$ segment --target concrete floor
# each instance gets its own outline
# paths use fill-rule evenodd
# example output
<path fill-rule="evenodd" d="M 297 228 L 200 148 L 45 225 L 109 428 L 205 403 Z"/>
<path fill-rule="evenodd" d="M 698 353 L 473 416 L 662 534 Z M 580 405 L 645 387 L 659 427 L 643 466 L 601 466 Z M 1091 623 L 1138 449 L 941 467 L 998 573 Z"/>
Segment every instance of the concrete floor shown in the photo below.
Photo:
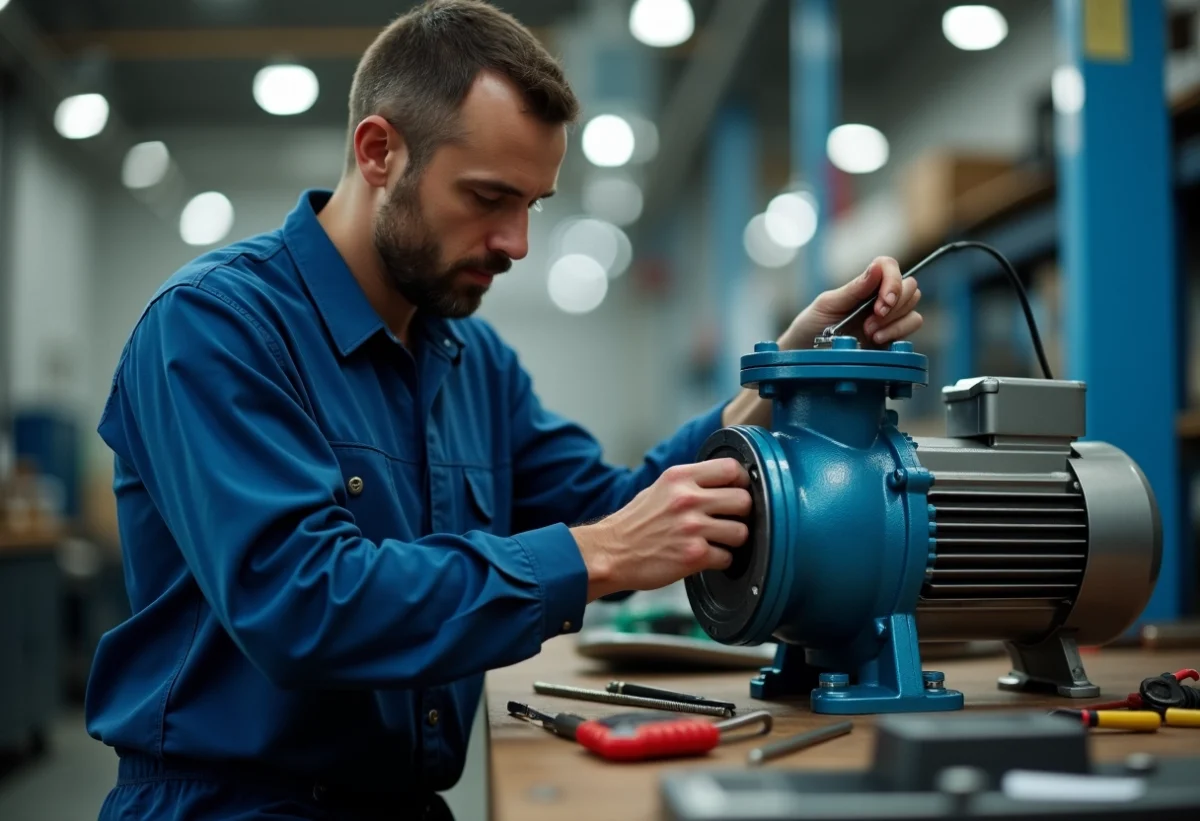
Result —
<path fill-rule="evenodd" d="M 116 779 L 117 759 L 112 750 L 86 735 L 82 709 L 70 709 L 62 713 L 49 730 L 47 750 L 43 755 L 0 776 L 0 821 L 95 821 L 102 803 Z M 481 706 L 475 722 L 465 771 L 460 784 L 444 796 L 457 821 L 486 821 L 488 813 L 488 782 L 486 715 Z"/>

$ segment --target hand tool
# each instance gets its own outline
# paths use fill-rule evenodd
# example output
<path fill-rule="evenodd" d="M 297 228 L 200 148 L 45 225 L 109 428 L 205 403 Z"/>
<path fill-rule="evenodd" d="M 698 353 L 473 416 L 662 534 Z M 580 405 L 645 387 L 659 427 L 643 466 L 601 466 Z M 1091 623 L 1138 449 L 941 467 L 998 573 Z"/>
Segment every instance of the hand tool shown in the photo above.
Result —
<path fill-rule="evenodd" d="M 1056 709 L 1051 711 L 1051 715 L 1058 715 L 1077 719 L 1086 727 L 1093 727 L 1123 729 L 1144 732 L 1156 732 L 1163 722 L 1157 712 L 1146 710 L 1125 711 L 1109 710 L 1092 710 Z"/>
<path fill-rule="evenodd" d="M 557 696 L 566 698 L 604 703 L 720 717 L 733 716 L 734 710 L 724 705 L 716 706 L 704 704 L 674 701 L 606 692 L 608 691 L 553 684 L 539 681 L 533 684 L 534 691 L 539 694 Z"/>
<path fill-rule="evenodd" d="M 1182 680 L 1200 680 L 1200 671 L 1193 669 L 1185 669 L 1173 674 L 1167 673 L 1143 680 L 1139 688 L 1139 694 L 1144 707 L 1161 712 L 1170 708 L 1200 709 L 1200 689 L 1181 685 Z"/>
<path fill-rule="evenodd" d="M 510 715 L 537 723 L 554 734 L 577 741 L 583 747 L 605 759 L 616 761 L 632 761 L 690 756 L 707 752 L 722 742 L 723 733 L 754 724 L 762 724 L 761 733 L 769 732 L 773 723 L 771 715 L 763 710 L 715 723 L 698 718 L 669 718 L 651 713 L 630 713 L 590 720 L 574 714 L 560 713 L 552 716 L 515 701 L 509 701 L 508 708 Z"/>
<path fill-rule="evenodd" d="M 853 725 L 851 721 L 844 721 L 813 730 L 804 732 L 751 750 L 747 757 L 749 765 L 758 765 L 775 758 L 810 747 L 825 741 L 842 736 L 851 732 Z"/>
<path fill-rule="evenodd" d="M 736 703 L 724 701 L 637 684 L 619 681 L 610 681 L 606 688 L 609 693 L 620 694 L 671 701 L 700 704 L 717 707 L 726 707 L 731 713 L 736 711 Z"/>
<path fill-rule="evenodd" d="M 1171 699 L 1172 693 L 1171 683 L 1183 690 L 1179 682 L 1188 679 L 1200 679 L 1200 672 L 1194 669 L 1186 668 L 1174 673 L 1165 673 L 1160 676 L 1143 680 L 1139 692 L 1129 694 L 1125 699 L 1088 705 L 1083 709 L 1096 710 L 1135 709 L 1165 709 L 1172 706 L 1189 706 L 1182 704 L 1174 704 Z M 1144 703 L 1142 691 L 1149 691 L 1156 706 Z M 1185 701 L 1188 696 L 1186 690 L 1182 697 Z M 1187 692 L 1196 689 L 1188 687 Z"/>
<path fill-rule="evenodd" d="M 1200 709 L 1167 708 L 1163 714 L 1163 724 L 1168 726 L 1191 727 L 1200 727 Z"/>

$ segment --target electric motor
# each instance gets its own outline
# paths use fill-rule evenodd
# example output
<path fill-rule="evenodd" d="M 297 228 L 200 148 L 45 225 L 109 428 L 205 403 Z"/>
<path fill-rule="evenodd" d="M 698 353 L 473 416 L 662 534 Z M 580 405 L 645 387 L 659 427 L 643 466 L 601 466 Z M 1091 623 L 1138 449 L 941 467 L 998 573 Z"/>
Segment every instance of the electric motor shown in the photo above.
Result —
<path fill-rule="evenodd" d="M 1085 384 L 1066 380 L 978 377 L 943 389 L 947 429 L 945 438 L 914 438 L 902 433 L 887 399 L 904 399 L 927 380 L 926 358 L 902 341 L 885 350 L 862 350 L 853 337 L 833 337 L 827 347 L 783 352 L 773 343 L 761 343 L 742 360 L 742 382 L 773 402 L 772 427 L 734 426 L 715 432 L 700 450 L 699 459 L 734 457 L 749 471 L 753 503 L 749 538 L 728 570 L 700 573 L 685 581 L 693 612 L 712 639 L 729 644 L 779 643 L 775 661 L 752 682 L 752 695 L 764 699 L 809 692 L 816 712 L 851 713 L 958 709 L 963 695 L 946 687 L 941 673 L 921 670 L 918 641 L 1002 640 L 1009 651 L 1013 669 L 998 684 L 1009 689 L 1051 688 L 1066 697 L 1094 697 L 1099 691 L 1086 677 L 1077 645 L 1100 645 L 1119 637 L 1141 614 L 1155 585 L 1161 561 L 1161 522 L 1152 490 L 1140 468 L 1110 443 L 1078 441 L 1085 435 Z"/>

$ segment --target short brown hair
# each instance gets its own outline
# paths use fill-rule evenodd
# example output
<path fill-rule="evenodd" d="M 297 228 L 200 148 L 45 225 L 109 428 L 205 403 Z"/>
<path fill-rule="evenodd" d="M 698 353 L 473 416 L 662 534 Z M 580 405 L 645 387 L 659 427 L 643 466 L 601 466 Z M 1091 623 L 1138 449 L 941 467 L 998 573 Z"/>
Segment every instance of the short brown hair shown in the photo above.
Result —
<path fill-rule="evenodd" d="M 578 117 L 579 104 L 559 65 L 534 35 L 512 16 L 480 0 L 428 0 L 389 24 L 365 52 L 355 72 L 349 99 L 350 128 L 347 168 L 354 167 L 353 133 L 360 121 L 376 113 L 384 117 L 405 136 L 410 158 L 410 170 L 418 173 L 440 144 L 453 136 L 458 111 L 478 73 L 488 69 L 514 82 L 533 114 L 546 122 L 570 124 Z"/>

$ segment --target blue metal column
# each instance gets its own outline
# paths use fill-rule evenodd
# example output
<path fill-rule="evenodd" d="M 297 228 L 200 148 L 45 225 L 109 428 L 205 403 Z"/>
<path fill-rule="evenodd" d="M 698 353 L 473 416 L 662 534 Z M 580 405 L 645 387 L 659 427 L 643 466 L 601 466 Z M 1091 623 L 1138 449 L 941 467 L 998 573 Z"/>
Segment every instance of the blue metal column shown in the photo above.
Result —
<path fill-rule="evenodd" d="M 750 264 L 745 254 L 743 238 L 746 226 L 755 212 L 759 171 L 755 125 L 751 112 L 744 105 L 726 104 L 719 111 L 714 125 L 708 172 L 712 278 L 717 330 L 715 385 L 718 397 L 731 397 L 739 388 L 740 355 L 733 333 L 738 297 L 738 285 Z"/>
<path fill-rule="evenodd" d="M 805 248 L 801 259 L 806 276 L 798 278 L 799 305 L 805 305 L 828 284 L 828 273 L 825 269 L 825 247 L 832 216 L 832 168 L 826 152 L 827 139 L 838 120 L 840 40 L 835 0 L 792 0 L 790 20 L 790 107 L 793 169 L 795 178 L 807 185 L 818 203 L 818 224 L 816 234 Z"/>
<path fill-rule="evenodd" d="M 1165 3 L 1127 0 L 1055 0 L 1064 63 L 1057 88 L 1069 88 L 1070 71 L 1078 72 L 1084 90 L 1082 106 L 1060 111 L 1058 121 L 1061 224 L 1068 350 L 1068 377 L 1087 380 L 1088 438 L 1107 440 L 1125 451 L 1140 464 L 1156 495 L 1163 526 L 1163 558 L 1159 581 L 1143 618 L 1166 619 L 1180 614 L 1183 558 L 1181 534 L 1179 458 L 1176 431 L 1179 334 L 1174 302 L 1176 295 L 1169 125 L 1165 92 Z"/>
<path fill-rule="evenodd" d="M 942 302 L 950 327 L 944 331 L 941 346 L 941 384 L 946 385 L 952 384 L 958 380 L 976 375 L 975 363 L 976 337 L 976 325 L 974 285 L 970 277 L 962 276 L 947 276 L 940 285 L 944 295 Z"/>

